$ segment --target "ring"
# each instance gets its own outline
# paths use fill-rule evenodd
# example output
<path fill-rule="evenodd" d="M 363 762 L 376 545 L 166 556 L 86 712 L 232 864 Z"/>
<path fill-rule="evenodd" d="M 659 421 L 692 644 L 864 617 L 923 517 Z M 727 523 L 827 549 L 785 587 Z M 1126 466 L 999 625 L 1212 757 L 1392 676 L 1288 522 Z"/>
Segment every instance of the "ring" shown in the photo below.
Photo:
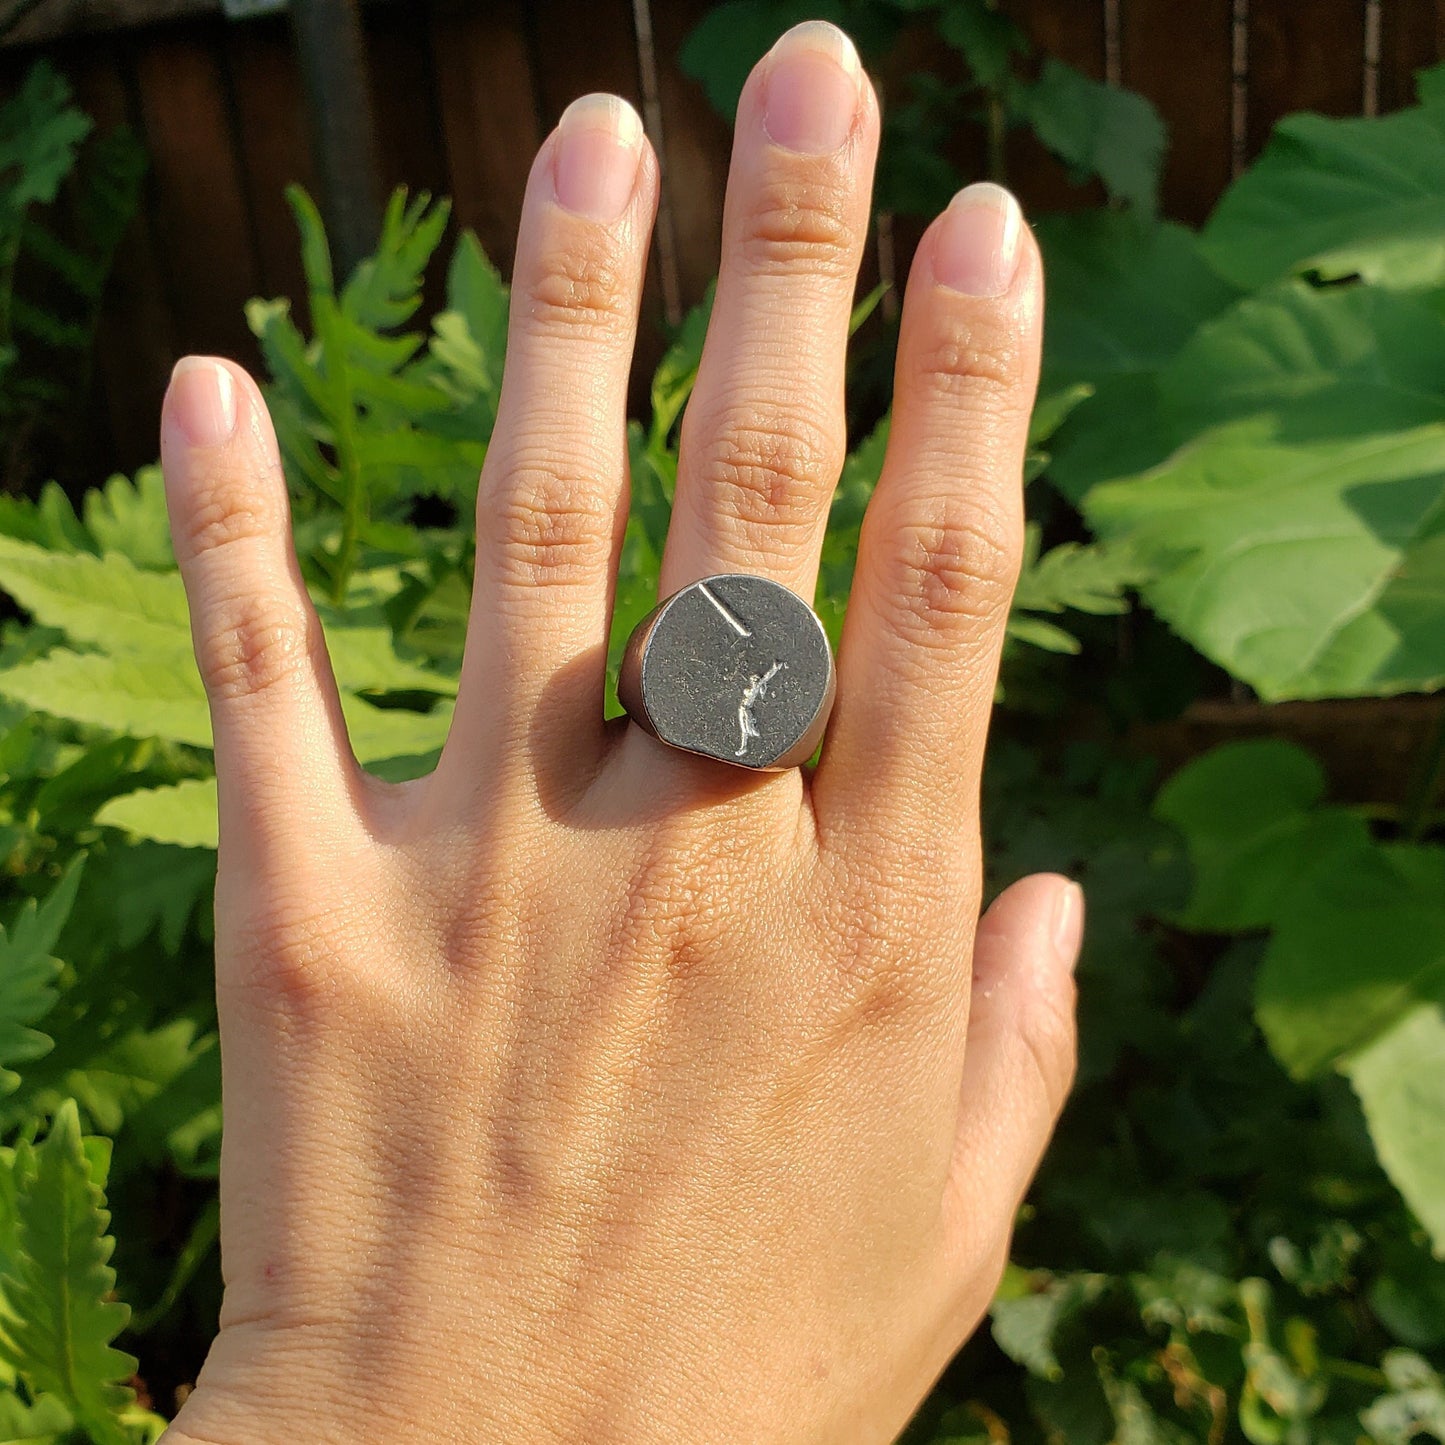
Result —
<path fill-rule="evenodd" d="M 635 723 L 669 746 L 750 770 L 779 771 L 807 762 L 822 739 L 836 691 L 835 661 L 820 617 L 800 596 L 773 580 L 748 574 L 721 574 L 695 582 L 662 601 L 632 632 L 623 655 L 618 684 L 618 698 Z"/>

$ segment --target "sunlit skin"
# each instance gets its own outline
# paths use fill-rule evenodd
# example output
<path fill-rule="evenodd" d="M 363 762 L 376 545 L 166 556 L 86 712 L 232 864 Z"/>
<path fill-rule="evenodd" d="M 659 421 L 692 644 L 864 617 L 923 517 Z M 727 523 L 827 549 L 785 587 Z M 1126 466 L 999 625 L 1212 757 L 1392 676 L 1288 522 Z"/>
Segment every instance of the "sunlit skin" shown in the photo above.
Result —
<path fill-rule="evenodd" d="M 659 166 L 630 108 L 598 96 L 571 107 L 536 159 L 520 224 L 503 400 L 479 489 L 474 600 L 454 726 L 434 774 L 400 786 L 366 775 L 350 752 L 321 633 L 293 556 L 275 437 L 256 385 L 234 364 L 192 357 L 176 368 L 161 427 L 169 511 L 212 712 L 220 802 L 216 975 L 224 1067 L 221 1332 L 166 1445 L 350 1442 L 888 1442 L 985 1311 L 1006 1256 L 1011 1224 L 1074 1072 L 1073 969 L 1083 921 L 1079 890 L 1051 874 L 1016 883 L 980 917 L 979 774 L 1003 631 L 1022 546 L 1021 468 L 1038 361 L 1042 287 L 1039 253 L 1011 198 L 994 186 L 966 190 L 924 236 L 907 286 L 888 459 L 868 512 L 838 666 L 838 699 L 817 770 L 758 774 L 678 752 L 602 710 L 610 593 L 627 501 L 624 403 Z M 841 33 L 815 24 L 790 33 L 750 77 L 739 108 L 715 311 L 685 424 L 663 595 L 713 573 L 752 571 L 811 598 L 830 498 L 845 449 L 843 364 L 878 137 L 878 101 Z"/>

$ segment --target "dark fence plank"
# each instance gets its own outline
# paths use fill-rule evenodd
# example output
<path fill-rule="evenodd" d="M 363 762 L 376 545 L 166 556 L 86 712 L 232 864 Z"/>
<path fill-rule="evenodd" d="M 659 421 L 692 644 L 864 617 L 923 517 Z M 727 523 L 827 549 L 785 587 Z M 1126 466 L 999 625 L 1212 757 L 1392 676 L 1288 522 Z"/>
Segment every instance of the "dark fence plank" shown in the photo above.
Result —
<path fill-rule="evenodd" d="M 259 281 L 250 216 L 241 179 L 224 74 L 218 57 L 221 34 L 219 21 L 157 34 L 138 47 L 135 61 L 145 142 L 151 159 L 150 210 L 162 253 L 170 307 L 175 320 L 177 346 L 186 351 L 220 352 L 253 364 L 259 358 L 244 319 L 244 302 L 257 293 Z"/>
<path fill-rule="evenodd" d="M 1442 38 L 1445 34 L 1445 5 L 1439 0 L 1383 0 L 1381 11 L 1381 33 L 1378 99 L 1381 112 L 1409 106 L 1414 101 L 1414 72 L 1434 64 L 1442 58 Z"/>
<path fill-rule="evenodd" d="M 295 181 L 316 197 L 318 191 L 299 76 L 289 29 L 283 20 L 234 25 L 228 30 L 226 51 L 232 79 L 238 123 L 243 185 L 256 237 L 259 291 L 266 297 L 288 296 L 294 301 L 299 319 L 306 316 L 306 293 L 295 222 L 285 198 L 285 188 Z"/>
<path fill-rule="evenodd" d="M 506 273 L 510 273 L 515 249 L 516 232 L 527 176 L 542 138 L 537 119 L 537 100 L 525 36 L 522 0 L 497 0 L 486 8 L 460 2 L 434 6 L 430 32 L 449 181 L 458 223 L 475 231 L 488 256 Z"/>
<path fill-rule="evenodd" d="M 1169 144 L 1161 188 L 1161 209 L 1168 216 L 1198 224 L 1205 217 L 1230 178 L 1232 151 L 1232 0 L 1198 0 L 1184 8 L 1172 0 L 1129 0 L 1123 5 L 1121 43 L 1122 83 L 1151 99 L 1169 129 Z"/>
<path fill-rule="evenodd" d="M 1365 0 L 1311 0 L 1307 5 L 1295 0 L 1250 0 L 1249 13 L 1246 141 L 1248 157 L 1259 153 L 1277 119 L 1294 111 L 1308 110 L 1337 115 L 1358 114 L 1363 103 Z"/>
<path fill-rule="evenodd" d="M 630 0 L 532 0 L 527 9 L 536 40 L 534 67 L 542 123 L 550 129 L 571 100 L 589 92 L 606 91 L 622 95 L 642 113 L 643 101 Z M 629 397 L 635 415 L 646 413 L 651 375 L 665 347 L 667 338 L 656 254 L 650 258 L 639 325 L 638 342 Z M 565 35 L 567 44 L 555 43 Z"/>
<path fill-rule="evenodd" d="M 680 296 L 684 308 L 697 303 L 717 269 L 721 237 L 722 211 L 731 150 L 731 127 L 710 105 L 700 84 L 682 72 L 676 59 L 690 32 L 712 5 L 705 0 L 655 0 L 652 9 L 662 117 L 662 183 L 672 218 Z"/>
<path fill-rule="evenodd" d="M 1041 54 L 1054 56 L 1095 79 L 1104 79 L 1105 51 L 1104 0 L 1009 0 L 1001 7 L 1022 25 Z M 1029 211 L 1071 210 L 1104 202 L 1103 187 L 1096 182 L 1081 186 L 1072 182 L 1065 167 L 1026 131 L 1016 130 L 1010 134 L 1006 148 L 1008 180 Z"/>

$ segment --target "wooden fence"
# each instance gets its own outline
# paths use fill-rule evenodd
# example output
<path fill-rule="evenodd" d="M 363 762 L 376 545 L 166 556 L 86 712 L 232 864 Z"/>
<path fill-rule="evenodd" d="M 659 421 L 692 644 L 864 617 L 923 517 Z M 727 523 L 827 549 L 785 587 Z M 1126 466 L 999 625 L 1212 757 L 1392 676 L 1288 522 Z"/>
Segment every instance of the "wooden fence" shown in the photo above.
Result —
<path fill-rule="evenodd" d="M 125 121 L 139 133 L 151 157 L 145 206 L 124 246 L 99 339 L 96 454 L 125 469 L 154 456 L 157 405 L 171 365 L 183 351 L 215 351 L 255 360 L 241 308 L 249 296 L 302 295 L 295 231 L 281 192 L 288 181 L 315 184 L 303 101 L 288 28 L 280 17 L 228 21 L 214 0 L 23 0 L 25 12 L 0 47 L 0 91 L 8 90 L 37 53 L 49 56 L 102 127 Z M 474 229 L 498 264 L 509 266 L 524 181 L 534 150 L 569 99 L 587 90 L 614 89 L 643 108 L 662 156 L 665 195 L 646 299 L 637 375 L 651 371 L 670 315 L 697 298 L 716 266 L 728 133 L 675 60 L 706 0 L 399 0 L 367 6 L 366 30 L 383 181 L 452 195 L 457 222 Z M 1170 127 L 1171 145 L 1162 193 L 1165 212 L 1191 222 L 1202 218 L 1235 169 L 1257 151 L 1278 116 L 1304 107 L 1335 114 L 1383 111 L 1409 102 L 1412 72 L 1442 55 L 1445 0 L 1012 0 L 1008 7 L 1044 49 L 1097 77 L 1138 89 L 1153 101 Z M 1033 209 L 1060 208 L 1094 198 L 1071 187 L 1059 166 L 1022 138 L 1010 155 L 1010 180 Z M 903 233 L 894 264 L 903 273 L 910 236 Z"/>

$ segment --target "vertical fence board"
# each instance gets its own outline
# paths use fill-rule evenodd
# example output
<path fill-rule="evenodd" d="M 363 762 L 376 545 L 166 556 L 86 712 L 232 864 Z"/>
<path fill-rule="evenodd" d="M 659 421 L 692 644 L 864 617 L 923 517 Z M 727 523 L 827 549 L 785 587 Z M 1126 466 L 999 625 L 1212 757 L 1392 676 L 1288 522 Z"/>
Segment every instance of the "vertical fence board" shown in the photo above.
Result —
<path fill-rule="evenodd" d="M 1277 119 L 1294 111 L 1307 110 L 1336 115 L 1358 114 L 1363 95 L 1365 0 L 1312 0 L 1305 6 L 1297 0 L 1250 0 L 1249 11 L 1246 147 L 1250 158 L 1260 151 Z"/>
<path fill-rule="evenodd" d="M 97 325 L 92 385 L 94 408 L 84 421 L 91 434 L 84 446 L 95 458 L 90 482 L 117 470 L 131 471 L 157 456 L 158 403 L 177 352 L 173 321 L 164 293 L 156 237 L 142 199 L 142 206 L 118 247 L 111 278 Z M 130 47 L 87 42 L 71 46 L 53 58 L 74 87 L 76 102 L 94 119 L 99 133 L 135 123 L 123 69 L 128 68 Z"/>
<path fill-rule="evenodd" d="M 1201 222 L 1230 179 L 1232 151 L 1232 0 L 1199 0 L 1185 8 L 1169 0 L 1125 0 L 1122 12 L 1122 84 L 1150 98 L 1168 127 L 1169 143 L 1161 185 L 1161 208 L 1164 214 L 1193 223 Z"/>
<path fill-rule="evenodd" d="M 431 17 L 430 31 L 449 181 L 459 224 L 473 229 L 491 260 L 509 274 L 515 250 L 516 230 L 528 173 L 542 136 L 537 121 L 537 101 L 526 43 L 522 0 L 497 0 L 485 8 L 463 3 L 437 4 Z"/>
<path fill-rule="evenodd" d="M 151 200 L 157 235 L 163 250 L 169 295 L 180 347 L 188 351 L 215 351 L 255 362 L 256 352 L 244 320 L 244 302 L 258 291 L 259 275 L 218 52 L 220 25 L 204 24 L 159 33 L 138 50 L 136 62 L 145 139 L 151 158 Z"/>
<path fill-rule="evenodd" d="M 537 40 L 534 65 L 541 118 L 545 127 L 552 127 L 567 104 L 580 95 L 596 91 L 609 91 L 623 96 L 641 112 L 643 102 L 630 0 L 529 0 L 528 13 Z M 651 375 L 667 342 L 656 254 L 650 258 L 639 324 L 637 351 L 632 371 L 630 401 L 634 414 L 645 414 Z"/>
<path fill-rule="evenodd" d="M 1104 79 L 1105 33 L 1103 0 L 1071 0 L 1066 4 L 1053 0 L 1007 0 L 1003 8 L 1023 27 L 1041 54 L 1054 56 L 1094 79 Z M 1006 149 L 1008 179 L 1029 211 L 1070 210 L 1103 203 L 1104 191 L 1096 181 L 1082 186 L 1072 183 L 1066 169 L 1031 134 L 1017 129 L 1010 134 Z"/>
<path fill-rule="evenodd" d="M 298 71 L 288 26 L 281 19 L 234 24 L 227 37 L 227 57 L 232 77 L 243 166 L 242 178 L 256 237 L 259 295 L 291 297 L 300 322 L 306 312 L 306 289 L 295 222 L 284 195 L 287 185 L 298 182 L 316 197 L 317 186 Z"/>
<path fill-rule="evenodd" d="M 711 6 L 708 0 L 653 0 L 653 18 L 663 127 L 662 184 L 672 215 L 682 304 L 687 307 L 699 301 L 718 266 L 723 203 L 730 157 L 731 129 L 709 103 L 700 84 L 682 72 L 677 57 L 690 32 Z"/>
<path fill-rule="evenodd" d="M 1379 78 L 1379 108 L 1384 112 L 1409 106 L 1414 100 L 1414 72 L 1436 63 L 1441 57 L 1441 42 L 1445 29 L 1445 5 L 1439 0 L 1383 0 L 1381 11 L 1381 40 Z"/>

